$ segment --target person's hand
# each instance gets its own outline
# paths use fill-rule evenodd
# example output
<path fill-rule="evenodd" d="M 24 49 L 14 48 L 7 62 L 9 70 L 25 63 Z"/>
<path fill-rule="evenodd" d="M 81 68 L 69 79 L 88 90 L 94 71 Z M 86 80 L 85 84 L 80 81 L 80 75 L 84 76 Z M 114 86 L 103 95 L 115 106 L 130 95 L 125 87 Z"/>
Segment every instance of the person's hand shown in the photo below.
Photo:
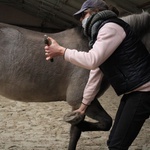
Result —
<path fill-rule="evenodd" d="M 85 114 L 86 110 L 88 106 L 89 105 L 86 105 L 82 103 L 81 103 L 80 107 L 76 110 L 72 111 L 75 112 L 82 114 L 81 115 Z"/>
<path fill-rule="evenodd" d="M 44 47 L 45 50 L 46 60 L 49 60 L 55 57 L 59 56 L 63 56 L 65 52 L 66 48 L 63 47 L 58 44 L 53 38 L 49 37 L 48 36 L 48 41 L 49 39 L 51 44 L 48 46 L 48 45 Z"/>

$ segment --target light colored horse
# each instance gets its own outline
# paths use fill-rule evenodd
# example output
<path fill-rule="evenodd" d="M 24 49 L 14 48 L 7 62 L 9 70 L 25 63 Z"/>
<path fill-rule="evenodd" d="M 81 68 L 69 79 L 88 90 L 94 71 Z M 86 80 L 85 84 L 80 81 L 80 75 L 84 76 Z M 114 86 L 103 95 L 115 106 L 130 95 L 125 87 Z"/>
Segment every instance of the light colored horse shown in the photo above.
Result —
<path fill-rule="evenodd" d="M 67 101 L 71 105 L 72 109 L 76 109 L 80 104 L 82 99 L 83 91 L 89 75 L 89 71 L 78 67 L 64 61 L 63 58 L 55 58 L 53 63 L 45 61 L 44 48 L 44 34 L 46 33 L 41 33 L 1 23 L 0 26 L 0 90 L 0 94 L 10 99 L 21 101 L 30 102 L 40 102 L 63 101 Z M 112 124 L 112 119 L 102 107 L 97 99 L 108 88 L 109 84 L 104 78 L 102 86 L 97 97 L 88 108 L 86 115 L 98 121 L 95 123 L 88 122 L 84 120 L 80 123 L 76 125 L 71 125 L 70 134 L 69 150 L 74 150 L 82 132 L 83 131 L 105 131 L 109 130 Z M 62 45 L 69 48 L 74 48 L 83 51 L 88 51 L 88 42 L 82 34 L 80 29 L 76 28 L 74 29 L 70 29 L 59 33 L 51 34 L 47 34 L 55 39 Z M 150 52 L 150 44 L 148 40 L 150 39 L 150 15 L 147 13 L 141 13 L 143 14 L 127 16 L 123 19 L 130 24 L 133 29 L 137 32 Z"/>

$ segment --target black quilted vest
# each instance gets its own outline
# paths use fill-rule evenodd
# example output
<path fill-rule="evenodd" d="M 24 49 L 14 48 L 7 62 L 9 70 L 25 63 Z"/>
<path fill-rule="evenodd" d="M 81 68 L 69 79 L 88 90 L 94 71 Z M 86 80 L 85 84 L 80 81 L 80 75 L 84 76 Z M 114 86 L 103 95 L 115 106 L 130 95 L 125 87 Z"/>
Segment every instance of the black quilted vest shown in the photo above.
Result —
<path fill-rule="evenodd" d="M 99 26 L 97 26 L 91 34 L 90 36 L 91 38 L 89 43 L 95 43 L 97 35 L 98 32 L 103 25 L 109 22 L 112 22 L 117 24 L 121 26 L 124 30 L 126 34 L 126 36 L 122 43 L 119 46 L 115 51 L 104 63 L 100 65 L 100 68 L 118 95 L 120 95 L 131 91 L 139 87 L 149 81 L 150 81 L 150 55 L 143 43 L 141 41 L 132 30 L 129 25 L 122 20 L 115 17 L 111 17 L 111 18 L 105 20 L 105 19 L 100 20 L 96 22 Z"/>

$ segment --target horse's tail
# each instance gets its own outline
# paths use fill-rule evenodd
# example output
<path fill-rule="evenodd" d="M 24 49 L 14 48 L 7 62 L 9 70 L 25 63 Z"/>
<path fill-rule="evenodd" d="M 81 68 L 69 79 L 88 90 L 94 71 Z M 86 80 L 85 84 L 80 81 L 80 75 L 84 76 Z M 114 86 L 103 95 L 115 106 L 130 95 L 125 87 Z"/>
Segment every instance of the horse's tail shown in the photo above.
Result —
<path fill-rule="evenodd" d="M 141 39 L 147 48 L 150 53 L 150 40 L 149 42 L 150 36 L 150 14 L 148 12 L 144 12 L 140 14 L 135 14 L 124 17 L 122 17 L 123 20 L 129 24 L 136 34 L 138 34 L 138 35 Z"/>

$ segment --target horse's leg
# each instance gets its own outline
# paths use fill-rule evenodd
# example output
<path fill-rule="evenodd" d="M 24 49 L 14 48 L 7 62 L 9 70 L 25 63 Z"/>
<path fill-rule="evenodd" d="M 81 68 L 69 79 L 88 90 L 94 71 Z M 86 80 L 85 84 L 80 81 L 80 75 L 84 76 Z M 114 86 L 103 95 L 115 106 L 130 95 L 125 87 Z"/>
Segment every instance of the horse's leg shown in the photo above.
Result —
<path fill-rule="evenodd" d="M 108 113 L 106 112 L 97 99 L 96 98 L 88 108 L 86 112 L 86 115 L 91 118 L 97 121 L 98 122 L 93 123 L 91 122 L 83 121 L 78 124 L 77 123 L 78 128 L 82 129 L 80 130 L 84 132 L 85 131 L 107 131 L 111 128 L 112 124 L 112 119 Z"/>
<path fill-rule="evenodd" d="M 86 115 L 93 119 L 97 120 L 99 122 L 94 123 L 85 121 L 86 120 L 81 121 L 79 124 L 75 125 L 71 125 L 70 132 L 70 137 L 69 146 L 68 150 L 75 150 L 76 148 L 77 143 L 80 137 L 82 132 L 87 131 L 108 131 L 111 127 L 112 123 L 112 119 L 108 114 L 103 108 L 100 104 L 97 99 L 95 99 L 88 108 L 86 112 Z"/>
<path fill-rule="evenodd" d="M 77 143 L 81 135 L 81 130 L 78 126 L 74 125 L 71 125 L 70 132 L 70 139 L 69 143 L 68 150 L 75 150 L 76 148 Z"/>

